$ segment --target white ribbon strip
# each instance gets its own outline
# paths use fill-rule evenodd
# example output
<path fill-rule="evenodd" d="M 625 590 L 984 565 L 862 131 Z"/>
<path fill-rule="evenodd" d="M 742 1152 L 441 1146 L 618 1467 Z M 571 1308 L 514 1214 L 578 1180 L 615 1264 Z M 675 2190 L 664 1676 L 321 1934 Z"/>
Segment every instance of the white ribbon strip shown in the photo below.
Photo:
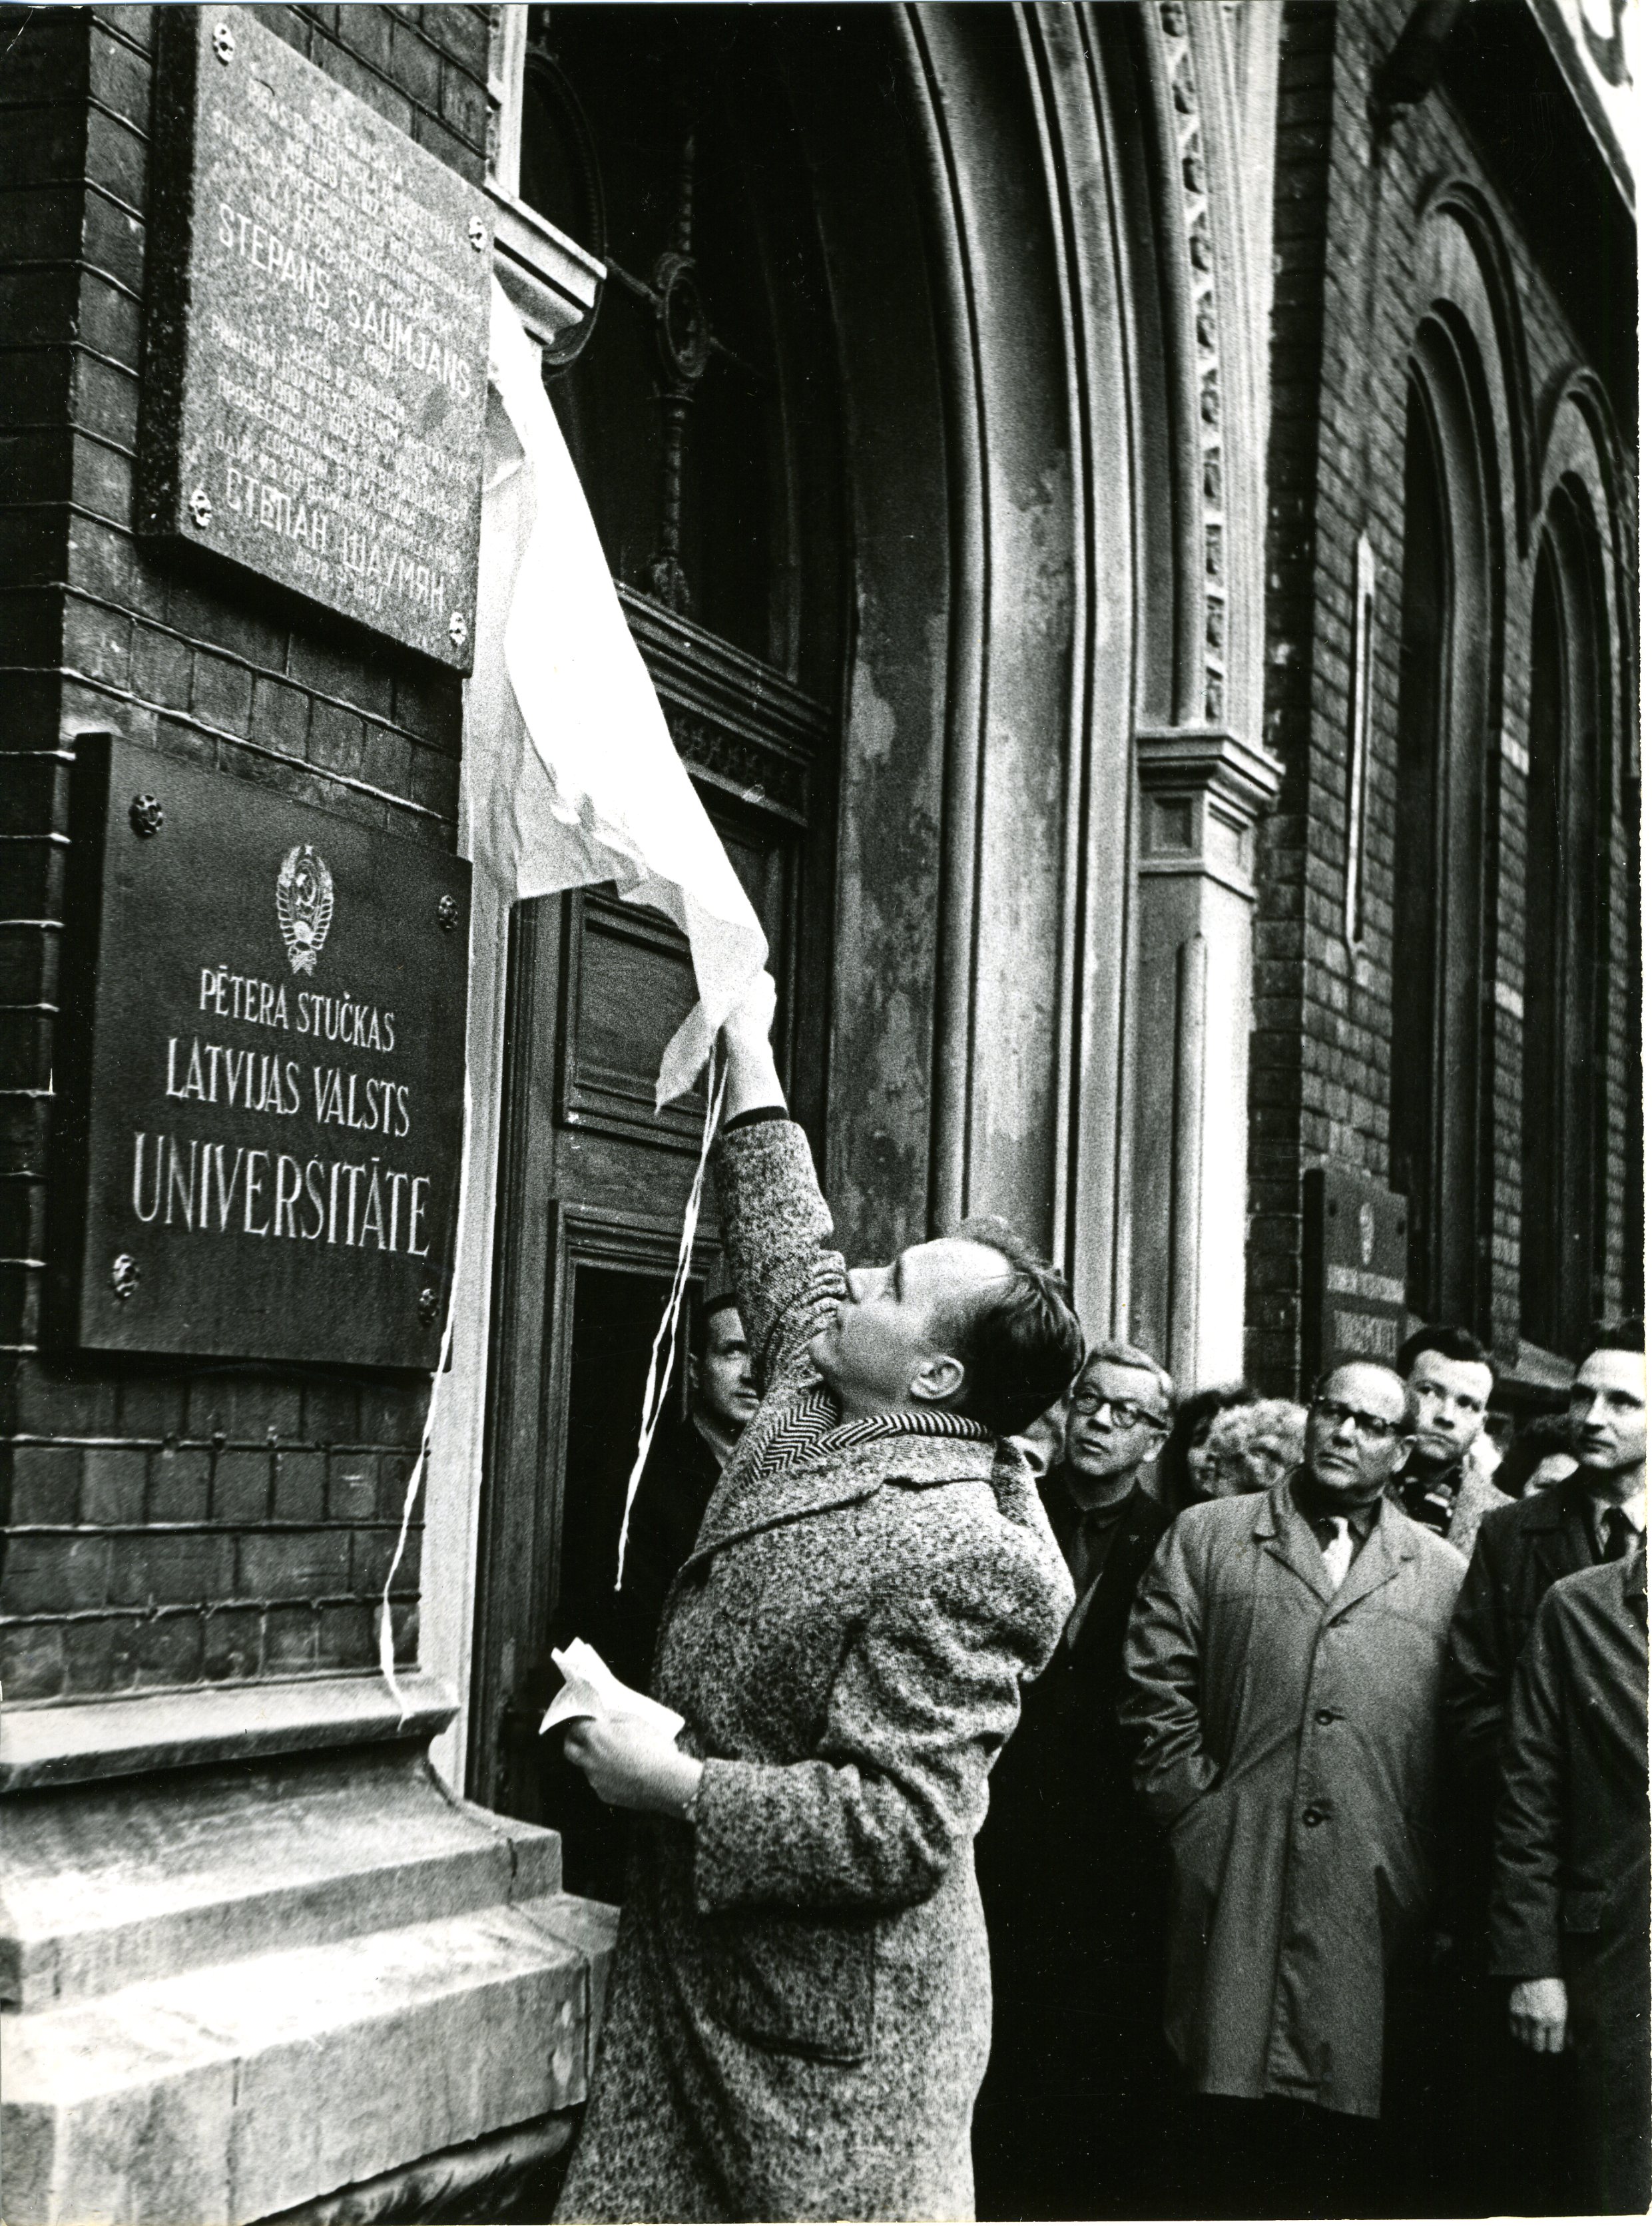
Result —
<path fill-rule="evenodd" d="M 438 1387 L 449 1363 L 459 1282 L 460 1252 L 463 1241 L 469 1170 L 473 1101 L 468 1059 L 465 1072 L 459 1186 L 454 1224 L 454 1242 L 446 1319 L 436 1371 L 433 1379 L 420 1447 L 406 1488 L 396 1550 L 381 1594 L 378 1633 L 379 1668 L 397 1704 L 400 1721 L 404 1723 L 410 1710 L 395 1674 L 393 1632 L 391 1611 L 391 1587 L 403 1556 L 414 1509 L 428 1466 Z"/>
<path fill-rule="evenodd" d="M 669 1300 L 654 1337 L 645 1392 L 637 1452 L 627 1485 L 619 1544 L 614 1591 L 621 1589 L 632 1506 L 670 1386 L 670 1363 L 690 1266 L 709 1154 L 721 1107 L 727 1073 L 726 1064 L 714 1047 L 707 1074 L 706 1116 L 698 1161 L 685 1210 L 676 1270 Z M 666 1357 L 665 1367 L 659 1366 L 663 1349 Z"/>

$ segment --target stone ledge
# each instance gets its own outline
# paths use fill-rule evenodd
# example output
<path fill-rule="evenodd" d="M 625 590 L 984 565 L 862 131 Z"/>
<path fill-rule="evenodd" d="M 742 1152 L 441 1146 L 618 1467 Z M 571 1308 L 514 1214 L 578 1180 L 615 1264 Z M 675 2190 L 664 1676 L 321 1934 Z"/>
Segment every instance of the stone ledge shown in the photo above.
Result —
<path fill-rule="evenodd" d="M 452 1688 L 434 1676 L 415 1671 L 400 1679 L 404 1713 L 378 1675 L 199 1689 L 31 1708 L 0 1710 L 0 1795 L 201 1764 L 400 1739 L 427 1741 L 451 1722 L 458 1706 Z"/>
<path fill-rule="evenodd" d="M 70 2007 L 8 2013 L 0 2021 L 6 2068 L 7 2216 L 24 2226 L 71 2226 L 99 2216 L 131 2226 L 221 2226 L 281 2211 L 421 2156 L 569 2108 L 585 2098 L 594 2038 L 592 2011 L 611 1950 L 613 1912 L 557 1894 L 450 1919 L 408 1925 L 340 1943 L 276 1950 L 136 1986 Z"/>

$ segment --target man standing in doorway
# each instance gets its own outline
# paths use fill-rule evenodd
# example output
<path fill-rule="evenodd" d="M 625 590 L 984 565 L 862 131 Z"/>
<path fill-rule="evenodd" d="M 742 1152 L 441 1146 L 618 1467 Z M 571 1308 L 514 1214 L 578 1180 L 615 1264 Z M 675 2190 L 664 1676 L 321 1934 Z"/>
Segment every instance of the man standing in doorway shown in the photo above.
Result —
<path fill-rule="evenodd" d="M 610 1664 L 627 1683 L 647 1688 L 659 1622 L 671 1580 L 692 1549 L 713 1491 L 758 1403 L 748 1344 L 733 1291 L 710 1297 L 692 1320 L 687 1363 L 688 1414 L 662 1428 L 656 1438 L 632 1506 L 622 1585 L 616 1605 Z"/>
<path fill-rule="evenodd" d="M 1162 2043 L 1156 2030 L 1162 1903 L 1157 1836 L 1133 1793 L 1129 1750 L 1119 1723 L 1125 1631 L 1138 1582 L 1170 1517 L 1144 1485 L 1141 1471 L 1165 1441 L 1174 1412 L 1171 1378 L 1147 1352 L 1113 1342 L 1091 1350 L 1069 1402 L 1063 1459 L 1043 1485 L 1045 1505 L 1074 1582 L 1077 1600 L 1053 1659 L 1026 1693 L 1021 1725 L 997 1767 L 976 1859 L 993 1964 L 994 2045 L 974 2124 L 978 2212 L 985 2218 L 1133 2216 L 1152 2192 L 1147 2125 L 1163 2097 Z"/>
<path fill-rule="evenodd" d="M 1645 1532 L 1644 1325 L 1632 1320 L 1603 1333 L 1575 1373 L 1567 1409 L 1576 1470 L 1560 1483 L 1496 1511 L 1483 1523 L 1452 1626 L 1442 1695 L 1444 1730 L 1463 1859 L 1455 1906 L 1466 1911 L 1477 1973 L 1490 1972 L 1485 1929 L 1490 1897 L 1493 1824 L 1503 1789 L 1503 1749 L 1515 1672 L 1550 1587 L 1565 1577 L 1622 1555 Z M 1507 2034 L 1504 1987 L 1482 1977 L 1478 2016 L 1465 2047 L 1461 2200 L 1476 2210 L 1569 2211 L 1585 2208 L 1569 2166 L 1575 2105 L 1571 2057 L 1512 2045 Z"/>
<path fill-rule="evenodd" d="M 1355 1362 L 1322 1378 L 1310 1409 L 1303 1468 L 1268 1493 L 1192 1507 L 1167 1532 L 1144 1580 L 1127 1638 L 1125 1723 L 1142 1741 L 1136 1781 L 1171 1840 L 1167 2035 L 1195 2097 L 1189 2136 L 1212 2173 L 1194 2209 L 1229 2216 L 1369 2210 L 1380 2159 L 1372 2122 L 1380 2115 L 1388 1974 L 1428 1910 L 1438 1687 L 1447 1626 L 1464 1566 L 1455 1549 L 1404 1516 L 1385 1495 L 1413 1445 L 1407 1390 L 1390 1369 Z"/>
<path fill-rule="evenodd" d="M 1416 1332 L 1400 1349 L 1396 1366 L 1411 1396 L 1415 1432 L 1413 1450 L 1390 1491 L 1409 1516 L 1445 1537 L 1466 1556 L 1471 1554 L 1480 1523 L 1487 1514 L 1510 1503 L 1491 1480 L 1485 1458 L 1484 1421 L 1496 1381 L 1490 1353 L 1470 1332 L 1451 1325 L 1435 1324 Z"/>

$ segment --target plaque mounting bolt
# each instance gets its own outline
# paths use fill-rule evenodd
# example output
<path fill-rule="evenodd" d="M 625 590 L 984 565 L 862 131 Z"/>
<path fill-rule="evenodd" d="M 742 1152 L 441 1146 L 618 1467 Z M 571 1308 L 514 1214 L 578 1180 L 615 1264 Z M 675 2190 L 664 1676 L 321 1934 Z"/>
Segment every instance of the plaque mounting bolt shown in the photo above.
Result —
<path fill-rule="evenodd" d="M 213 515 L 213 505 L 205 488 L 197 487 L 189 497 L 189 512 L 198 529 L 205 530 L 210 524 Z"/>
<path fill-rule="evenodd" d="M 227 66 L 235 53 L 235 40 L 233 33 L 228 22 L 221 20 L 213 29 L 211 42 L 213 50 L 219 62 Z"/>
<path fill-rule="evenodd" d="M 437 1294 L 434 1288 L 427 1286 L 421 1291 L 417 1302 L 417 1310 L 421 1321 L 428 1326 L 435 1320 L 439 1302 Z"/>
<path fill-rule="evenodd" d="M 164 824 L 164 809 L 159 798 L 152 793 L 143 792 L 134 797 L 129 808 L 129 821 L 134 833 L 142 840 L 159 835 Z"/>
<path fill-rule="evenodd" d="M 463 646 L 467 632 L 467 620 L 461 612 L 454 612 L 449 619 L 448 630 L 450 637 L 455 646 Z"/>
<path fill-rule="evenodd" d="M 437 910 L 438 921 L 444 932 L 451 932 L 457 928 L 460 919 L 460 906 L 452 894 L 446 894 L 440 900 Z"/>
<path fill-rule="evenodd" d="M 114 1259 L 110 1276 L 111 1286 L 118 1301 L 124 1305 L 136 1294 L 140 1281 L 140 1272 L 136 1260 L 129 1254 L 122 1253 Z"/>
<path fill-rule="evenodd" d="M 486 246 L 487 239 L 487 229 L 480 216 L 473 216 L 467 228 L 467 236 L 473 249 L 479 252 L 482 251 Z"/>

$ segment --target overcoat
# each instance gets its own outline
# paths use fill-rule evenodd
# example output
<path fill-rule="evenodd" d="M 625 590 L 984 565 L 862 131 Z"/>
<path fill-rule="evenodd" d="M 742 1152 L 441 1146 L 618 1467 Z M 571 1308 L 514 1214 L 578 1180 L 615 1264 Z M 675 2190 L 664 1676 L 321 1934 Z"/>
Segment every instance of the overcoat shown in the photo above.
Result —
<path fill-rule="evenodd" d="M 1491 1511 L 1480 1525 L 1450 1629 L 1442 1689 L 1442 1723 L 1447 1776 L 1449 1852 L 1452 1868 L 1450 1925 L 1474 1943 L 1477 1958 L 1483 1956 L 1485 1915 L 1490 1897 L 1493 1820 L 1501 1786 L 1501 1748 L 1513 1676 L 1544 1597 L 1557 1580 L 1595 1563 L 1593 1502 L 1575 1478 Z"/>
<path fill-rule="evenodd" d="M 1138 1484 L 1125 1505 L 1082 1615 L 1071 1617 L 1052 1659 L 1025 1695 L 1022 1722 L 993 1776 L 991 1807 L 976 1849 L 994 1981 L 993 2048 L 975 2116 L 975 2146 L 982 2200 L 1000 2198 L 999 2216 L 1017 2197 L 1043 2204 L 1039 2215 L 1084 2216 L 1104 2195 L 1117 2207 L 1153 2164 L 1140 2134 L 1165 2079 L 1157 2002 L 1163 1911 L 1160 1835 L 1135 1794 L 1118 1709 L 1124 1682 L 1124 1637 L 1137 1585 L 1170 1519 L 1167 1509 Z M 1064 1547 L 1081 1519 L 1058 1466 L 1042 1491 L 1057 1541 Z"/>
<path fill-rule="evenodd" d="M 991 1440 L 886 1434 L 843 1450 L 813 1450 L 797 1420 L 820 1389 L 805 1348 L 844 1287 L 842 1259 L 820 1249 L 830 1226 L 801 1132 L 783 1120 L 725 1131 L 715 1161 L 724 1240 L 765 1396 L 709 1504 L 696 1548 L 672 1586 L 656 1659 L 655 1693 L 687 1719 L 681 1743 L 707 1762 L 691 1826 L 649 1818 L 638 1835 L 588 2117 L 558 2209 L 565 2219 L 967 2218 L 974 2214 L 969 2125 L 990 2035 L 989 1966 L 971 1847 L 986 1808 L 988 1769 L 1017 1721 L 1021 1684 L 1052 1651 L 1072 1600 L 1071 1584 L 1020 1453 Z"/>
<path fill-rule="evenodd" d="M 1567 1983 L 1569 2036 L 1578 2058 L 1577 2120 L 1584 2199 L 1592 2210 L 1644 2212 L 1652 2196 L 1652 2096 L 1649 2082 L 1649 1911 L 1652 1906 L 1652 1834 L 1649 1833 L 1647 1574 L 1643 1553 L 1560 1578 L 1544 1599 L 1515 1676 L 1504 1748 L 1503 1790 L 1497 1814 L 1489 1967 L 1503 1979 L 1563 1977 Z"/>
<path fill-rule="evenodd" d="M 1170 1835 L 1171 1902 L 1166 2018 L 1167 2037 L 1195 2091 L 1254 2099 L 1274 2096 L 1365 2117 L 1380 2114 L 1386 1985 L 1400 1950 L 1423 1919 L 1431 1895 L 1436 1708 L 1446 1631 L 1465 1564 L 1450 1546 L 1384 1500 L 1376 1523 L 1334 1596 L 1319 1547 L 1285 1481 L 1271 1492 L 1198 1504 L 1172 1523 L 1142 1581 L 1126 1644 L 1129 1684 L 1121 1716 L 1141 1737 L 1137 1784 Z"/>

